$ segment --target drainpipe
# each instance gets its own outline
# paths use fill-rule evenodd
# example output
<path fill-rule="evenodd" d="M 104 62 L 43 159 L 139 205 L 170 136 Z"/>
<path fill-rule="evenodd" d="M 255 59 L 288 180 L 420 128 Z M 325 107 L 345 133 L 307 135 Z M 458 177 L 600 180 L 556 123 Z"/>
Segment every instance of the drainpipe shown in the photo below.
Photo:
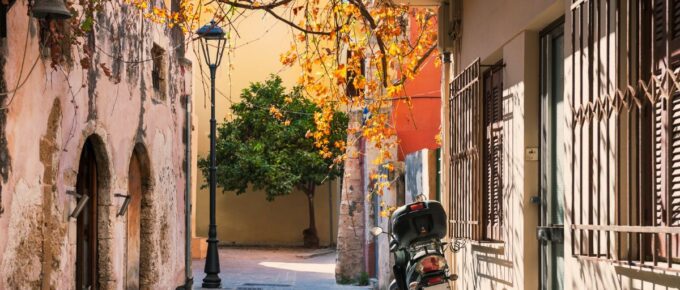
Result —
<path fill-rule="evenodd" d="M 192 289 L 193 283 L 193 279 L 191 263 L 191 238 L 192 240 L 191 231 L 191 190 L 192 186 L 191 179 L 191 170 L 192 166 L 191 153 L 191 111 L 191 96 L 187 94 L 186 99 L 186 145 L 185 158 L 186 162 L 185 167 L 185 212 L 185 277 L 185 289 Z"/>
<path fill-rule="evenodd" d="M 451 125 L 448 118 L 449 116 L 450 110 L 448 101 L 450 94 L 449 82 L 451 77 L 451 73 L 453 65 L 453 56 L 451 52 L 446 51 L 441 55 L 442 59 L 442 78 L 441 83 L 442 101 L 441 105 L 442 113 L 441 119 L 442 135 L 442 147 L 439 163 L 440 170 L 439 171 L 441 184 L 440 189 L 448 193 L 451 186 L 449 176 L 449 167 L 450 157 L 448 149 L 450 145 L 449 143 L 450 137 L 448 132 Z M 450 253 L 452 274 L 458 274 L 456 255 L 452 250 Z M 440 195 L 440 201 L 445 201 L 448 205 L 452 202 L 447 194 Z M 450 281 L 448 285 L 452 285 L 453 289 L 457 286 L 454 280 L 452 284 Z M 452 243 L 455 241 L 451 240 L 448 242 Z M 446 213 L 450 216 L 451 212 Z"/>

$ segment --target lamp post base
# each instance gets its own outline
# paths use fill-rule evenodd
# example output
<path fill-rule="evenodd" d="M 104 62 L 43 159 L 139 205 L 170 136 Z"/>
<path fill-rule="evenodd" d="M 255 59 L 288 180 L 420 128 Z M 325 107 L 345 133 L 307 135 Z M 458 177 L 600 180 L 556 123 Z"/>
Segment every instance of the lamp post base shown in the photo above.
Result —
<path fill-rule="evenodd" d="M 208 275 L 203 279 L 202 288 L 221 288 L 221 279 L 218 275 L 220 271 L 218 249 L 217 245 L 218 241 L 213 238 L 209 238 L 208 243 L 208 247 L 205 267 L 204 272 Z"/>
<path fill-rule="evenodd" d="M 203 279 L 202 287 L 205 288 L 221 288 L 221 280 L 217 274 L 210 274 Z"/>

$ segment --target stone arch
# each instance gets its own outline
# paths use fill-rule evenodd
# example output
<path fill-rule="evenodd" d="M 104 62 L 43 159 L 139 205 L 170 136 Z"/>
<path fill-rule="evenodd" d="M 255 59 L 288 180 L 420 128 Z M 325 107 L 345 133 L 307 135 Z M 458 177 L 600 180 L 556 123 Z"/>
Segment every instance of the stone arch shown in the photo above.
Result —
<path fill-rule="evenodd" d="M 133 147 L 128 168 L 128 193 L 131 199 L 127 214 L 126 225 L 126 258 L 125 289 L 147 289 L 158 282 L 158 275 L 153 268 L 154 254 L 157 249 L 158 239 L 154 237 L 154 226 L 157 219 L 154 208 L 153 193 L 154 182 L 149 153 L 144 144 L 140 142 Z"/>
<path fill-rule="evenodd" d="M 76 218 L 76 264 L 75 275 L 76 283 L 91 283 L 92 289 L 106 288 L 115 281 L 112 264 L 111 237 L 112 239 L 111 196 L 112 172 L 105 142 L 101 136 L 93 133 L 85 138 L 81 144 L 77 178 L 76 183 L 76 192 L 81 195 L 88 195 L 89 199 L 84 208 Z M 83 281 L 83 275 L 87 275 L 90 281 Z"/>

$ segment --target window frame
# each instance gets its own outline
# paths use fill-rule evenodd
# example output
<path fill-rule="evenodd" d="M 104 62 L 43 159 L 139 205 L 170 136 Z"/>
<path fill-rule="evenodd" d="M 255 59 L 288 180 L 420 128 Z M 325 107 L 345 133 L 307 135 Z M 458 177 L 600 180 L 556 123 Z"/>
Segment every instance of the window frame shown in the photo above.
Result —
<path fill-rule="evenodd" d="M 154 43 L 151 49 L 152 67 L 151 72 L 152 86 L 154 90 L 156 98 L 164 102 L 167 98 L 168 75 L 167 66 L 167 52 L 158 44 Z"/>

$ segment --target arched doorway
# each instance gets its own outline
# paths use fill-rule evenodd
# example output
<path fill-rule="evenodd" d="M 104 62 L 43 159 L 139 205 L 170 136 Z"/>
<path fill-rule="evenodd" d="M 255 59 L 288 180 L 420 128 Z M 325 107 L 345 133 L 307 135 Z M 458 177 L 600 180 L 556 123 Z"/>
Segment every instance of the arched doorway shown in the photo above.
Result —
<path fill-rule="evenodd" d="M 148 246 L 142 246 L 142 242 L 148 239 L 148 235 L 149 231 L 148 226 L 149 218 L 142 215 L 148 215 L 148 211 L 144 209 L 148 207 L 147 194 L 151 186 L 149 161 L 147 152 L 145 148 L 142 144 L 137 144 L 134 149 L 129 163 L 128 180 L 128 193 L 131 200 L 127 212 L 126 264 L 125 289 L 139 289 L 144 284 L 147 267 L 142 267 L 142 262 L 148 262 L 150 258 Z"/>
<path fill-rule="evenodd" d="M 97 208 L 99 192 L 99 176 L 95 151 L 91 138 L 88 138 L 84 144 L 80 159 L 76 185 L 76 191 L 80 196 L 79 201 L 87 197 L 88 199 L 84 207 L 77 217 L 76 265 L 76 289 L 98 289 L 97 279 L 98 271 L 98 250 L 97 227 L 98 218 Z"/>

